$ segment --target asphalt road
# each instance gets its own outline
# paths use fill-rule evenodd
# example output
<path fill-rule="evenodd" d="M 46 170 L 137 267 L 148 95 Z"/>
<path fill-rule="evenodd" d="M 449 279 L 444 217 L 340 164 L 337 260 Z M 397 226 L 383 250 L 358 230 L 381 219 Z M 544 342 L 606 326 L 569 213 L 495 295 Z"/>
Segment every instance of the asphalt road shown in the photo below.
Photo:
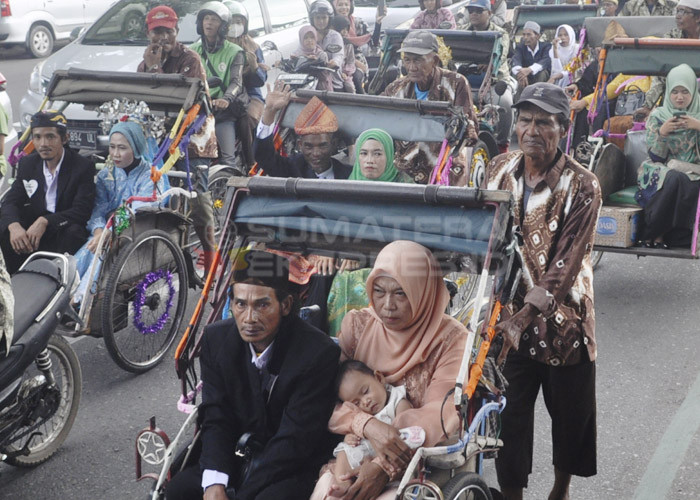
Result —
<path fill-rule="evenodd" d="M 597 334 L 599 346 L 597 366 L 598 446 L 598 475 L 587 479 L 574 478 L 571 498 L 591 500 L 614 499 L 657 500 L 700 499 L 700 364 L 697 357 L 700 350 L 700 262 L 615 255 L 605 255 L 595 275 Z M 134 482 L 134 437 L 152 415 L 157 415 L 159 426 L 173 437 L 184 418 L 176 409 L 179 387 L 170 358 L 146 375 L 134 376 L 121 371 L 110 359 L 101 339 L 81 339 L 74 343 L 83 369 L 83 397 L 77 420 L 65 444 L 50 461 L 35 469 L 18 469 L 0 463 L 0 499 L 93 499 L 116 500 L 145 498 L 150 485 Z M 553 481 L 549 419 L 541 402 L 537 410 L 534 466 L 526 499 L 545 499 Z M 0 70 L 9 78 L 11 93 L 22 93 L 35 60 L 0 55 Z M 487 462 L 485 476 L 490 485 L 496 485 L 492 465 Z M 195 305 L 196 297 L 191 293 L 188 311 Z M 15 107 L 20 98 L 12 95 Z"/>

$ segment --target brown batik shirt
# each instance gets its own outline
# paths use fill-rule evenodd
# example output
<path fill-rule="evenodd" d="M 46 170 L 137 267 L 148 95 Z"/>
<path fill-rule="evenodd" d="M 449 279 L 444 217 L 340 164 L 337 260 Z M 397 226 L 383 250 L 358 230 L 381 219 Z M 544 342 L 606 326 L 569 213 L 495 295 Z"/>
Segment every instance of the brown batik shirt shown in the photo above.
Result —
<path fill-rule="evenodd" d="M 455 106 L 463 107 L 464 114 L 470 122 L 468 134 L 475 139 L 477 135 L 476 128 L 478 121 L 473 106 L 470 86 L 465 77 L 455 72 L 436 67 L 433 74 L 431 87 L 428 92 L 428 101 L 437 101 L 448 102 Z M 442 143 L 427 143 L 410 141 L 396 141 L 396 147 L 394 163 L 397 169 L 408 174 L 416 183 L 427 184 L 439 157 Z M 385 90 L 383 95 L 400 98 L 415 99 L 415 84 L 406 77 L 402 77 L 391 83 Z M 462 186 L 467 184 L 466 151 L 460 151 L 452 165 L 450 172 L 450 186 Z"/>
<path fill-rule="evenodd" d="M 505 310 L 503 319 L 508 318 L 528 303 L 534 306 L 540 313 L 522 335 L 518 352 L 539 362 L 555 366 L 575 364 L 596 358 L 593 273 L 590 259 L 601 202 L 601 192 L 596 176 L 561 151 L 543 180 L 534 189 L 523 212 L 524 162 L 522 151 L 515 151 L 495 157 L 488 166 L 486 182 L 487 189 L 500 189 L 512 192 L 515 200 L 515 220 L 522 233 L 524 243 L 521 248 L 523 260 L 523 272 L 514 301 Z"/>

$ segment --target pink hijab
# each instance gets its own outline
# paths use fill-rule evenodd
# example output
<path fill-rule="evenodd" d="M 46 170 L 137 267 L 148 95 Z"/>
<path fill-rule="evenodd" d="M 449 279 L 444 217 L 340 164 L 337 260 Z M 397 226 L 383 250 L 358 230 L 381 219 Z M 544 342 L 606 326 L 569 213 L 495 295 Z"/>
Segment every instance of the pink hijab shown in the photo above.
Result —
<path fill-rule="evenodd" d="M 310 25 L 307 25 L 300 28 L 298 36 L 299 36 L 299 48 L 291 53 L 296 57 L 301 57 L 314 55 L 317 57 L 322 50 L 318 44 L 318 35 L 314 27 Z M 308 33 L 312 33 L 316 41 L 316 44 L 313 50 L 306 49 L 303 44 L 303 40 Z"/>
<path fill-rule="evenodd" d="M 353 44 L 354 47 L 358 48 L 368 43 L 372 36 L 371 32 L 364 35 L 357 36 L 355 25 L 355 20 L 353 16 L 354 8 L 354 0 L 350 0 L 351 7 L 350 8 L 350 14 L 347 16 L 350 23 L 350 26 L 348 32 L 348 36 L 343 38 Z M 336 4 L 335 6 L 337 0 L 332 0 L 333 6 L 336 11 Z"/>
<path fill-rule="evenodd" d="M 454 323 L 445 311 L 450 299 L 448 290 L 444 284 L 439 264 L 430 251 L 417 243 L 406 241 L 396 241 L 386 246 L 378 255 L 374 267 L 367 280 L 366 287 L 370 301 L 371 318 L 367 323 L 360 337 L 353 357 L 364 361 L 369 366 L 379 368 L 390 384 L 401 380 L 407 372 L 426 361 L 434 349 L 439 345 L 441 337 L 440 332 L 447 328 L 454 328 Z M 411 306 L 413 320 L 405 330 L 397 331 L 386 328 L 375 312 L 371 300 L 374 280 L 382 276 L 389 276 L 398 282 L 406 294 Z M 342 335 L 340 341 L 342 348 L 344 339 Z"/>

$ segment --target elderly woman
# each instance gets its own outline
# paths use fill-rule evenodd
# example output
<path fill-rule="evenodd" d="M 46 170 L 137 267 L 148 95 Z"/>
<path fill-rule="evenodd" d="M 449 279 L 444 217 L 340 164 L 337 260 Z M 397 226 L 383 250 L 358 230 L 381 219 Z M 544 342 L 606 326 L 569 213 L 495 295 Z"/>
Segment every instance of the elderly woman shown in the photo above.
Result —
<path fill-rule="evenodd" d="M 648 246 L 669 246 L 686 245 L 690 242 L 700 186 L 700 101 L 696 76 L 692 68 L 685 63 L 674 68 L 668 73 L 664 104 L 653 111 L 647 121 L 647 132 L 646 139 L 650 160 L 643 164 L 638 181 L 639 189 L 635 197 L 644 208 L 645 227 L 643 238 Z"/>
<path fill-rule="evenodd" d="M 370 299 L 370 307 L 348 313 L 343 322 L 339 339 L 343 359 L 359 360 L 381 373 L 389 384 L 406 386 L 407 397 L 413 407 L 397 416 L 392 425 L 385 424 L 348 402 L 337 406 L 329 423 L 330 431 L 339 434 L 352 434 L 369 439 L 378 457 L 362 465 L 356 480 L 347 493 L 348 498 L 359 493 L 361 498 L 379 498 L 389 481 L 398 478 L 408 462 L 411 452 L 399 436 L 398 429 L 411 426 L 421 426 L 426 432 L 425 446 L 433 446 L 445 438 L 441 426 L 442 419 L 449 435 L 455 434 L 459 426 L 458 414 L 450 409 L 441 410 L 442 400 L 455 383 L 465 345 L 467 330 L 462 324 L 444 313 L 450 299 L 438 262 L 428 249 L 414 242 L 396 241 L 386 246 L 377 256 L 374 267 L 367 280 L 366 288 Z M 327 498 L 332 477 L 328 470 L 320 479 L 311 500 Z M 387 491 L 380 498 L 394 498 L 395 492 Z"/>
<path fill-rule="evenodd" d="M 92 235 L 88 242 L 76 252 L 77 267 L 81 277 L 80 287 L 73 298 L 73 302 L 77 303 L 81 301 L 88 282 L 83 279 L 94 257 L 95 252 L 110 215 L 131 196 L 152 196 L 154 186 L 150 176 L 150 162 L 147 156 L 147 141 L 141 126 L 131 121 L 115 123 L 110 132 L 108 164 L 97 175 L 95 205 L 86 228 Z M 159 193 L 169 188 L 166 176 L 158 180 L 157 189 Z M 158 202 L 134 202 L 130 205 L 134 210 L 141 207 L 154 205 Z M 98 261 L 94 276 L 97 276 L 101 262 Z"/>

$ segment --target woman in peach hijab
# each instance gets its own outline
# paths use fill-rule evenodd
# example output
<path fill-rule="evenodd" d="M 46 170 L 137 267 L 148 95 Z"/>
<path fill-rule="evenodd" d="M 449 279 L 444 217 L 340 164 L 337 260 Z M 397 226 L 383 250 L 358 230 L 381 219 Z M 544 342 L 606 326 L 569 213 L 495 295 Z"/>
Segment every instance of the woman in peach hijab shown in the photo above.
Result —
<path fill-rule="evenodd" d="M 413 407 L 397 416 L 392 425 L 385 424 L 348 402 L 337 406 L 329 422 L 329 429 L 336 434 L 354 434 L 369 440 L 377 454 L 375 459 L 362 465 L 355 481 L 346 496 L 367 499 L 394 498 L 393 490 L 384 491 L 388 481 L 399 479 L 411 457 L 410 449 L 399 437 L 398 429 L 420 425 L 426 432 L 425 446 L 433 446 L 445 439 L 441 424 L 441 408 L 444 397 L 454 387 L 465 345 L 467 330 L 463 325 L 445 313 L 450 298 L 437 261 L 428 249 L 411 241 L 397 241 L 388 245 L 378 254 L 374 267 L 367 280 L 366 288 L 370 299 L 370 307 L 349 312 L 343 321 L 339 337 L 342 354 L 341 360 L 350 358 L 362 361 L 372 369 L 381 372 L 389 385 L 406 385 L 407 397 Z M 448 434 L 454 435 L 459 428 L 458 415 L 449 403 L 443 411 L 442 419 Z M 325 471 L 317 485 L 311 500 L 328 498 L 332 474 Z"/>

